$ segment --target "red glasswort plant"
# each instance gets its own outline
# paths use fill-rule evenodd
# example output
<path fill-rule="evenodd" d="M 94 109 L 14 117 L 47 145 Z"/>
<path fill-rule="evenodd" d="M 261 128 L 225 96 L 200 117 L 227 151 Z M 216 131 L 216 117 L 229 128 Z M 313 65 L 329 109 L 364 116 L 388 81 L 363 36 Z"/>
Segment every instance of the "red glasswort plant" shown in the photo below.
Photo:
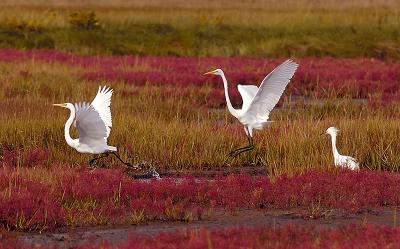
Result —
<path fill-rule="evenodd" d="M 59 203 L 54 200 L 51 190 L 48 186 L 39 182 L 22 178 L 15 174 L 4 173 L 0 175 L 0 224 L 5 228 L 9 230 L 38 230 L 51 229 L 63 224 L 65 224 L 63 210 Z"/>
<path fill-rule="evenodd" d="M 266 176 L 253 177 L 243 174 L 217 177 L 213 180 L 199 179 L 189 176 L 179 179 L 165 178 L 159 181 L 155 180 L 148 182 L 133 180 L 120 171 L 114 170 L 98 169 L 91 173 L 83 169 L 63 169 L 55 167 L 51 172 L 51 181 L 45 183 L 39 178 L 23 177 L 17 172 L 4 170 L 0 171 L 0 222 L 3 227 L 12 230 L 39 230 L 68 225 L 85 225 L 138 223 L 148 220 L 191 220 L 201 219 L 205 211 L 220 209 L 261 208 L 289 208 L 298 207 L 313 211 L 316 205 L 321 209 L 343 209 L 353 213 L 377 207 L 400 205 L 400 174 L 383 172 L 360 172 L 342 171 L 336 174 L 319 171 L 313 171 L 291 177 L 283 176 L 272 179 Z"/>
<path fill-rule="evenodd" d="M 49 151 L 45 149 L 40 148 L 36 148 L 31 150 L 25 151 L 25 152 L 17 148 L 12 150 L 4 149 L 2 151 L 2 156 L 0 161 L 2 164 L 3 168 L 15 168 L 19 166 L 33 167 L 40 166 L 44 165 L 48 160 L 49 156 Z"/>
<path fill-rule="evenodd" d="M 218 67 L 224 69 L 230 84 L 233 103 L 240 103 L 239 94 L 235 88 L 235 84 L 259 84 L 264 77 L 268 73 L 283 60 L 276 59 L 236 58 L 187 58 L 143 56 L 81 56 L 64 53 L 52 50 L 35 50 L 21 51 L 13 49 L 0 49 L 0 61 L 9 62 L 16 62 L 28 60 L 63 63 L 85 68 L 80 77 L 87 80 L 96 81 L 102 80 L 113 81 L 121 81 L 138 86 L 147 84 L 154 85 L 170 85 L 183 87 L 190 86 L 200 86 L 209 85 L 215 88 L 209 95 L 207 105 L 212 106 L 219 106 L 224 104 L 223 90 L 221 80 L 216 77 L 204 77 L 202 73 Z M 400 63 L 395 61 L 383 61 L 372 59 L 339 59 L 326 57 L 324 58 L 306 58 L 297 60 L 300 66 L 286 92 L 289 95 L 299 95 L 318 98 L 327 97 L 340 97 L 365 98 L 380 102 L 396 101 L 400 93 Z M 390 95 L 389 99 L 384 97 Z"/>
<path fill-rule="evenodd" d="M 26 164 L 29 167 L 40 165 L 47 161 L 49 156 L 49 152 L 50 151 L 39 148 L 37 148 L 27 152 L 25 165 Z"/>

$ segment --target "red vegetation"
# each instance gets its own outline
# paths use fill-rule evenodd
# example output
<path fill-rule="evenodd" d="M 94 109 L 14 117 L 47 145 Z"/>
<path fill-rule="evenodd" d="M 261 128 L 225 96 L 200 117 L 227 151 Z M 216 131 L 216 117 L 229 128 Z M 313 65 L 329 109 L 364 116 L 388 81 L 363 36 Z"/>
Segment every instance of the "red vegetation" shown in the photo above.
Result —
<path fill-rule="evenodd" d="M 5 228 L 11 230 L 17 229 L 20 230 L 41 230 L 53 228 L 65 222 L 63 210 L 60 205 L 52 198 L 52 194 L 47 186 L 38 182 L 19 178 L 17 177 L 7 179 L 1 175 L 0 180 L 0 224 Z"/>
<path fill-rule="evenodd" d="M 9 150 L 7 149 L 3 149 L 2 154 L 2 158 L 1 163 L 4 168 L 15 168 L 19 166 L 33 167 L 37 166 L 41 166 L 45 164 L 48 160 L 49 156 L 49 151 L 44 149 L 38 148 L 36 148 L 31 150 L 24 152 L 18 149 Z"/>
<path fill-rule="evenodd" d="M 26 156 L 26 162 L 25 162 L 27 166 L 32 166 L 41 165 L 48 160 L 49 155 L 49 151 L 43 149 L 37 148 L 28 152 Z"/>
<path fill-rule="evenodd" d="M 11 49 L 0 49 L 0 61 L 15 62 L 32 59 L 41 61 L 62 63 L 79 66 L 85 69 L 80 78 L 96 81 L 100 80 L 121 81 L 139 86 L 147 84 L 156 85 L 174 85 L 182 87 L 212 85 L 215 89 L 210 93 L 208 105 L 217 106 L 224 103 L 222 82 L 218 77 L 203 76 L 204 72 L 217 68 L 224 69 L 232 90 L 230 90 L 234 102 L 240 103 L 238 92 L 234 89 L 236 84 L 259 84 L 266 74 L 283 61 L 282 59 L 226 58 L 184 58 L 172 57 L 130 56 L 78 56 L 50 50 L 34 50 L 22 51 Z M 291 84 L 289 84 L 286 94 L 320 97 L 340 97 L 347 96 L 355 98 L 366 98 L 371 99 L 375 105 L 398 100 L 400 95 L 400 63 L 395 61 L 384 61 L 373 59 L 345 59 L 323 58 L 305 58 L 296 60 L 301 64 Z"/>
<path fill-rule="evenodd" d="M 84 169 L 67 169 L 55 168 L 51 173 L 52 182 L 44 182 L 41 178 L 23 177 L 16 171 L 2 170 L 0 174 L 0 225 L 11 230 L 29 230 L 48 229 L 68 225 L 84 225 L 138 223 L 148 220 L 192 220 L 201 219 L 205 212 L 216 209 L 259 208 L 282 208 L 301 207 L 309 210 L 313 215 L 320 210 L 335 208 L 356 212 L 380 206 L 400 205 L 400 174 L 381 172 L 359 172 L 343 171 L 337 174 L 332 174 L 320 171 L 313 171 L 291 177 L 283 176 L 272 179 L 266 176 L 253 177 L 243 174 L 217 177 L 213 180 L 199 179 L 190 176 L 180 179 L 165 178 L 159 181 L 153 180 L 149 182 L 133 180 L 120 171 L 101 169 L 90 172 Z"/>

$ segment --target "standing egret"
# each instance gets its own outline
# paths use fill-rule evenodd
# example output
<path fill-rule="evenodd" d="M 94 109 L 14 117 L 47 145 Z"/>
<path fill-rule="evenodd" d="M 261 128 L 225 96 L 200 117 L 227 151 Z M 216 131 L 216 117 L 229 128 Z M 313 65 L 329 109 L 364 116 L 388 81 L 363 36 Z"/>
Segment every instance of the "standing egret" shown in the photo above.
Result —
<path fill-rule="evenodd" d="M 81 153 L 84 153 L 96 155 L 101 155 L 98 157 L 94 156 L 94 158 L 90 160 L 89 164 L 91 167 L 95 160 L 105 157 L 107 157 L 110 153 L 114 155 L 125 165 L 131 167 L 131 164 L 124 162 L 117 153 L 117 147 L 107 145 L 107 141 L 112 125 L 112 120 L 110 107 L 113 90 L 105 86 L 99 88 L 96 96 L 90 104 L 85 102 L 72 104 L 73 103 L 54 104 L 52 105 L 66 108 L 70 110 L 70 118 L 66 121 L 65 126 L 64 134 L 67 144 Z M 71 126 L 73 122 L 79 134 L 79 138 L 76 139 L 72 139 L 69 132 Z"/>
<path fill-rule="evenodd" d="M 331 136 L 332 148 L 334 160 L 334 165 L 348 168 L 352 170 L 359 170 L 359 165 L 354 157 L 340 155 L 337 149 L 336 144 L 336 138 L 339 131 L 340 130 L 335 127 L 330 127 L 326 130 L 325 134 L 329 134 Z"/>
<path fill-rule="evenodd" d="M 254 149 L 253 138 L 253 129 L 260 130 L 268 123 L 269 115 L 272 110 L 278 102 L 286 87 L 298 67 L 298 64 L 289 59 L 287 60 L 277 67 L 265 77 L 259 87 L 252 85 L 238 85 L 237 87 L 243 101 L 242 109 L 234 109 L 230 101 L 228 91 L 227 81 L 223 72 L 220 68 L 206 73 L 204 74 L 212 74 L 221 76 L 224 84 L 225 96 L 229 112 L 243 125 L 249 144 L 248 146 L 236 149 L 230 152 L 230 156 L 234 157 L 246 151 Z"/>

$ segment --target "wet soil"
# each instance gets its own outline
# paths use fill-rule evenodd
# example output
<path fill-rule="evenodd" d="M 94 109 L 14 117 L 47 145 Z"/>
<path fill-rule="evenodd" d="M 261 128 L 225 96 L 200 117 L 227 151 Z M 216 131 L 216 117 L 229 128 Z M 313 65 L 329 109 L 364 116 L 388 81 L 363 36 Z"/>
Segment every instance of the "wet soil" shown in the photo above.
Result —
<path fill-rule="evenodd" d="M 167 177 L 180 178 L 189 175 L 198 178 L 214 179 L 218 175 L 223 175 L 238 174 L 242 173 L 254 176 L 263 175 L 267 175 L 266 168 L 261 166 L 249 166 L 245 167 L 241 166 L 242 167 L 230 167 L 219 169 L 213 170 L 211 169 L 202 171 L 196 170 L 183 170 L 179 171 L 173 170 L 157 170 L 161 178 L 163 177 Z M 140 179 L 151 178 L 151 174 L 149 174 L 147 170 L 137 171 L 131 171 L 126 173 L 136 179 Z"/>
<path fill-rule="evenodd" d="M 297 209 L 281 210 L 270 209 L 254 210 L 242 210 L 233 212 L 227 211 L 219 211 L 211 214 L 203 220 L 188 222 L 171 222 L 163 221 L 151 222 L 145 224 L 126 226 L 89 227 L 81 228 L 71 228 L 61 232 L 29 233 L 8 233 L 7 236 L 11 236 L 16 238 L 20 241 L 32 246 L 57 246 L 63 248 L 73 248 L 80 245 L 89 243 L 93 245 L 105 240 L 112 244 L 117 244 L 129 238 L 130 234 L 135 233 L 147 236 L 154 236 L 160 233 L 169 232 L 173 232 L 179 230 L 204 228 L 211 229 L 220 229 L 232 227 L 270 227 L 272 228 L 290 224 L 320 228 L 336 227 L 348 224 L 369 224 L 393 226 L 397 226 L 397 209 L 394 207 L 384 207 L 376 210 L 353 214 L 338 210 L 325 210 L 317 213 L 314 218 L 310 213 L 310 210 Z"/>

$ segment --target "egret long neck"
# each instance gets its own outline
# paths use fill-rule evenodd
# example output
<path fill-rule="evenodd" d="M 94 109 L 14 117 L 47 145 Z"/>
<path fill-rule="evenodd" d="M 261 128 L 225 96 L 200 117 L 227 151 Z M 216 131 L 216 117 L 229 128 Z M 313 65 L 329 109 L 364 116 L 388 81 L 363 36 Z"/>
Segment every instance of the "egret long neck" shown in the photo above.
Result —
<path fill-rule="evenodd" d="M 75 116 L 75 111 L 74 109 L 70 109 L 70 116 L 66 122 L 65 124 L 65 128 L 64 133 L 65 139 L 68 145 L 71 145 L 69 146 L 74 147 L 75 144 L 73 139 L 71 138 L 70 133 L 70 128 L 74 120 Z"/>
<path fill-rule="evenodd" d="M 222 72 L 221 76 L 224 84 L 224 88 L 225 96 L 227 104 L 228 109 L 232 115 L 234 115 L 236 118 L 236 114 L 237 112 L 233 107 L 230 100 L 228 90 L 228 85 L 227 80 L 223 72 Z"/>
<path fill-rule="evenodd" d="M 336 146 L 336 134 L 332 134 L 331 136 L 332 146 L 332 151 L 335 158 L 339 155 L 339 153 Z"/>

